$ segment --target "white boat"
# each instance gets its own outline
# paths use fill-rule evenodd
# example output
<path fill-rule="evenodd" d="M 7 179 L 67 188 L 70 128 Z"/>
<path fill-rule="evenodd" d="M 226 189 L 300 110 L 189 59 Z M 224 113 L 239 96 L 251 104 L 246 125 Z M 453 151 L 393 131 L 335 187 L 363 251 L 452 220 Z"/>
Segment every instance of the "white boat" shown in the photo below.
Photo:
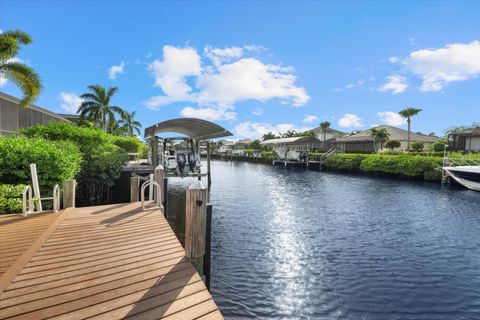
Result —
<path fill-rule="evenodd" d="M 476 191 L 480 191 L 480 168 L 479 164 L 474 166 L 459 166 L 443 167 L 443 170 L 451 177 L 456 181 L 467 188 Z"/>

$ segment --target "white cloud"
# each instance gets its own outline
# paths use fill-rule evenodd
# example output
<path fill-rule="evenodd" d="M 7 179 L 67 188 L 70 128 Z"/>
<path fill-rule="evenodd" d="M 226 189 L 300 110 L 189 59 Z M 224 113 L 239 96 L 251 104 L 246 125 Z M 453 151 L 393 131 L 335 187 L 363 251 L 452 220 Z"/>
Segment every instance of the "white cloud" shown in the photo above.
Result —
<path fill-rule="evenodd" d="M 290 123 L 286 123 L 274 125 L 267 123 L 244 122 L 236 125 L 234 129 L 235 136 L 245 138 L 259 139 L 265 134 L 269 132 L 276 134 L 284 133 L 290 130 L 294 130 L 298 132 L 306 131 L 312 129 L 305 127 L 299 128 L 294 125 Z"/>
<path fill-rule="evenodd" d="M 306 115 L 304 118 L 303 122 L 306 123 L 311 123 L 317 121 L 318 121 L 319 118 L 317 116 L 313 115 Z"/>
<path fill-rule="evenodd" d="M 346 113 L 343 117 L 339 119 L 338 124 L 340 127 L 344 128 L 357 127 L 361 127 L 363 126 L 362 119 L 358 116 L 354 114 Z"/>
<path fill-rule="evenodd" d="M 380 91 L 384 91 L 382 92 L 390 91 L 395 95 L 403 92 L 408 88 L 408 84 L 406 79 L 404 76 L 398 75 L 391 75 L 386 77 L 387 83 L 386 83 L 377 90 Z"/>
<path fill-rule="evenodd" d="M 114 80 L 116 79 L 118 74 L 123 74 L 124 72 L 124 68 L 125 64 L 124 61 L 121 61 L 120 65 L 115 65 L 113 66 L 108 69 L 108 77 L 110 80 Z"/>
<path fill-rule="evenodd" d="M 397 63 L 400 59 L 397 57 L 393 56 L 391 57 L 387 60 L 391 63 Z"/>
<path fill-rule="evenodd" d="M 231 47 L 222 49 L 209 47 L 205 48 L 205 55 L 208 59 L 202 63 L 202 59 L 195 48 L 188 47 L 184 48 L 169 46 L 163 46 L 163 59 L 157 59 L 148 66 L 155 78 L 155 85 L 161 89 L 163 94 L 152 97 L 145 102 L 146 106 L 152 109 L 175 102 L 190 102 L 196 104 L 201 108 L 216 109 L 217 112 L 232 110 L 237 102 L 251 100 L 267 101 L 275 98 L 279 99 L 284 103 L 290 102 L 295 106 L 301 106 L 307 103 L 310 99 L 303 87 L 298 87 L 291 67 L 285 67 L 278 65 L 265 64 L 255 58 L 249 57 L 244 57 L 245 51 L 260 50 L 256 47 Z M 208 60 L 213 61 L 210 65 Z"/>
<path fill-rule="evenodd" d="M 60 107 L 65 111 L 69 113 L 76 113 L 79 107 L 83 100 L 77 95 L 73 93 L 71 93 L 61 92 L 60 95 L 61 103 Z"/>
<path fill-rule="evenodd" d="M 181 115 L 185 117 L 201 118 L 202 119 L 214 121 L 217 120 L 236 120 L 236 113 L 228 110 L 229 109 L 213 108 L 212 107 L 200 108 L 186 107 L 181 110 Z"/>
<path fill-rule="evenodd" d="M 363 86 L 365 84 L 365 80 L 363 79 L 358 80 L 358 81 L 346 84 L 343 88 L 336 88 L 332 91 L 337 92 L 345 91 L 345 90 L 354 88 Z"/>
<path fill-rule="evenodd" d="M 410 54 L 408 58 L 404 60 L 404 64 L 408 70 L 422 78 L 422 84 L 420 88 L 421 91 L 440 91 L 448 84 L 455 81 L 464 81 L 476 77 L 480 75 L 480 41 L 476 40 L 466 44 L 462 43 L 449 44 L 442 48 L 438 49 L 424 49 L 415 51 Z"/>
<path fill-rule="evenodd" d="M 399 114 L 395 112 L 387 111 L 383 112 L 379 112 L 377 113 L 377 117 L 385 124 L 397 127 L 405 124 L 406 123 L 406 119 Z"/>
<path fill-rule="evenodd" d="M 261 108 L 257 108 L 259 107 L 255 108 L 251 111 L 251 114 L 257 116 L 261 116 L 263 113 L 263 109 Z"/>
<path fill-rule="evenodd" d="M 1 88 L 7 85 L 8 80 L 0 75 L 0 88 Z"/>

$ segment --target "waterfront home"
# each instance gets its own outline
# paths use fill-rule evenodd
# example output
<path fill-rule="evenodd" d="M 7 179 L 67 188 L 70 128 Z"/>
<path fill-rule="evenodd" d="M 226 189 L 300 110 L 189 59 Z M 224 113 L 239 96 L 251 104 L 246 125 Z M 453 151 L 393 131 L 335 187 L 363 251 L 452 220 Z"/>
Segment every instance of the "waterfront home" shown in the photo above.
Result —
<path fill-rule="evenodd" d="M 387 125 L 380 125 L 357 133 L 339 138 L 336 139 L 336 145 L 346 152 L 374 153 L 375 151 L 374 139 L 371 134 L 371 129 L 384 129 L 388 132 L 389 136 L 388 140 L 396 140 L 400 142 L 400 147 L 394 150 L 404 151 L 407 150 L 408 131 L 400 128 Z M 411 132 L 411 137 L 410 139 L 411 143 L 420 142 L 424 143 L 424 150 L 429 150 L 431 144 L 439 139 L 439 137 L 427 135 L 424 134 Z M 379 147 L 380 150 L 384 148 L 384 140 Z"/>
<path fill-rule="evenodd" d="M 321 142 L 318 148 L 320 150 L 325 151 L 331 148 L 335 143 L 336 139 L 346 135 L 346 133 L 332 128 L 326 128 L 324 129 L 320 127 L 318 127 L 311 130 L 314 134 L 317 139 Z"/>
<path fill-rule="evenodd" d="M 318 149 L 321 143 L 321 141 L 315 137 L 309 136 L 303 136 L 299 137 L 282 138 L 274 139 L 269 139 L 260 143 L 266 146 L 270 150 L 274 152 L 277 159 L 281 160 L 292 161 L 300 161 L 303 156 L 313 149 Z"/>
<path fill-rule="evenodd" d="M 67 118 L 43 108 L 34 105 L 30 105 L 24 108 L 19 107 L 20 100 L 10 95 L 0 92 L 0 135 L 18 135 L 19 129 L 39 125 L 45 125 L 52 121 L 61 121 L 70 122 Z"/>
<path fill-rule="evenodd" d="M 246 149 L 248 145 L 252 143 L 252 140 L 248 139 L 243 139 L 245 140 L 239 140 L 234 143 L 232 147 L 232 154 L 235 155 L 245 155 L 245 149 Z"/>
<path fill-rule="evenodd" d="M 221 154 L 231 154 L 233 149 L 233 144 L 234 146 L 235 141 L 226 140 L 222 140 L 218 142 L 219 146 L 217 152 Z"/>
<path fill-rule="evenodd" d="M 480 152 L 480 126 L 474 126 L 455 133 L 450 134 L 448 138 L 449 140 L 449 146 L 451 150 L 458 150 L 470 152 Z"/>

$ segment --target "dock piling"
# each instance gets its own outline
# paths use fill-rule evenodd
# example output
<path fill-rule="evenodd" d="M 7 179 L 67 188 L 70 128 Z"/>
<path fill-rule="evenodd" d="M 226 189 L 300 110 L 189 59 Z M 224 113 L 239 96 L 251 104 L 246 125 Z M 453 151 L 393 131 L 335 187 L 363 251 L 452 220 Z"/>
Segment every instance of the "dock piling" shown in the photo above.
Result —
<path fill-rule="evenodd" d="M 207 204 L 207 188 L 199 181 L 192 184 L 186 191 L 186 203 L 185 226 L 185 252 L 186 256 L 192 263 L 200 274 L 204 275 L 204 260 L 206 240 Z"/>
<path fill-rule="evenodd" d="M 63 184 L 63 208 L 75 208 L 76 187 L 76 182 L 75 178 L 70 180 L 65 180 Z"/>
<path fill-rule="evenodd" d="M 133 176 L 131 177 L 130 192 L 130 202 L 138 202 L 139 200 L 139 188 L 140 178 L 137 176 Z"/>

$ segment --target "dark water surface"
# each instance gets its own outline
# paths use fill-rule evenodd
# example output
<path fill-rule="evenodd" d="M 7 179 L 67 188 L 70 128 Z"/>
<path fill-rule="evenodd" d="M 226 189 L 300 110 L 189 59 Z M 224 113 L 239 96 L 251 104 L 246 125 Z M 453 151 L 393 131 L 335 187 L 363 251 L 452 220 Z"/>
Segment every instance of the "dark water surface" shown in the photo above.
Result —
<path fill-rule="evenodd" d="M 214 205 L 212 251 L 212 293 L 226 319 L 260 318 L 307 319 L 480 319 L 480 193 L 457 188 L 442 187 L 438 184 L 422 183 L 283 168 L 249 163 L 215 161 L 212 166 L 213 176 L 211 199 Z M 177 226 L 182 229 L 181 220 L 170 217 Z M 188 184 L 193 180 L 182 180 L 181 184 Z"/>

